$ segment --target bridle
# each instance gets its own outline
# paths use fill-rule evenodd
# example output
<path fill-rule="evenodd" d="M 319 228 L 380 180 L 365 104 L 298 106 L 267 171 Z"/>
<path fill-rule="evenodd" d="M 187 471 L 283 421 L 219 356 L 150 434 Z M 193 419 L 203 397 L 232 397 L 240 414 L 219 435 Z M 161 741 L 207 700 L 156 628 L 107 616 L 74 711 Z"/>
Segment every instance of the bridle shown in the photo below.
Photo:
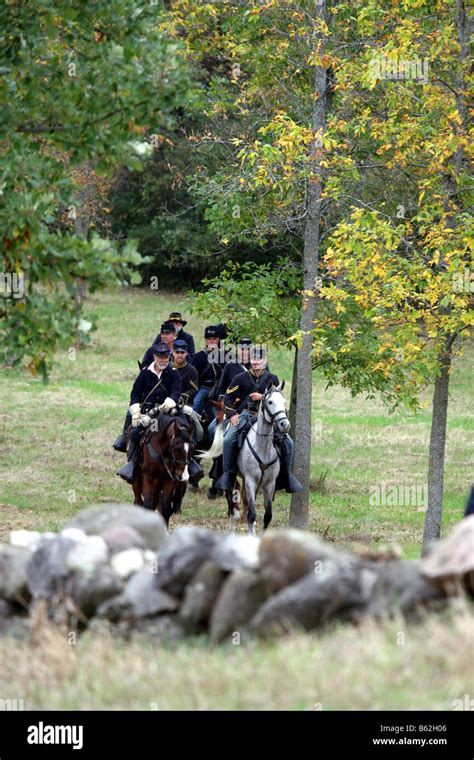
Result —
<path fill-rule="evenodd" d="M 275 412 L 271 412 L 266 403 L 266 399 L 270 396 L 273 391 L 269 391 L 271 392 L 266 392 L 262 399 L 263 416 L 266 422 L 270 424 L 274 427 L 275 423 L 281 415 L 287 419 L 287 414 L 285 410 L 281 409 Z M 258 434 L 261 435 L 270 435 L 274 432 L 272 431 L 268 434 Z M 265 416 L 268 414 L 269 419 Z"/>
<path fill-rule="evenodd" d="M 274 434 L 274 426 L 280 415 L 287 417 L 286 411 L 282 409 L 272 413 L 265 402 L 267 397 L 271 395 L 272 391 L 269 392 L 265 392 L 261 402 L 263 411 L 262 412 L 264 418 L 267 423 L 272 425 L 272 430 L 268 433 L 255 433 L 259 436 L 269 436 Z M 265 471 L 277 461 L 279 457 L 279 455 L 269 462 L 264 463 L 250 442 L 248 436 L 246 436 L 245 441 L 258 464 L 261 471 L 260 483 L 263 478 Z M 265 415 L 266 412 L 268 414 L 269 420 Z"/>
<path fill-rule="evenodd" d="M 169 466 L 163 453 L 156 451 L 152 444 L 150 439 L 147 443 L 148 451 L 153 460 L 158 462 L 162 462 L 169 477 L 172 480 L 178 481 L 178 478 L 171 472 L 170 467 L 174 467 L 178 465 L 189 466 L 189 460 L 187 459 L 184 461 L 176 458 L 174 450 L 174 444 L 176 432 L 174 429 L 170 443 L 169 450 L 172 455 L 169 459 Z"/>

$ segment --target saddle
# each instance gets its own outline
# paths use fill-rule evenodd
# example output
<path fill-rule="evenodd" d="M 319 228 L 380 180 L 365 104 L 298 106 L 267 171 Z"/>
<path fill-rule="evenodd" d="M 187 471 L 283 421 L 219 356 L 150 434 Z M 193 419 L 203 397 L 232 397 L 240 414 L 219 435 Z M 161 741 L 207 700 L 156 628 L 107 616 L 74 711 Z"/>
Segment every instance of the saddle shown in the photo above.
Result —
<path fill-rule="evenodd" d="M 149 415 L 152 416 L 151 432 L 155 432 L 164 433 L 172 422 L 176 420 L 176 416 L 172 416 L 167 414 L 163 412 L 159 412 L 158 414 L 154 415 Z"/>
<path fill-rule="evenodd" d="M 247 435 L 254 421 L 250 419 L 244 417 L 239 419 L 237 430 L 237 434 L 238 448 L 241 449 L 244 444 Z"/>
<path fill-rule="evenodd" d="M 141 432 L 138 443 L 140 454 L 146 443 L 150 454 L 154 459 L 161 459 L 161 455 L 155 455 L 154 449 L 151 447 L 150 442 L 151 434 L 158 432 L 162 435 L 164 433 L 172 422 L 176 420 L 176 416 L 171 416 L 163 412 L 159 412 L 156 414 L 151 414 L 152 422 L 148 428 L 144 428 Z"/>

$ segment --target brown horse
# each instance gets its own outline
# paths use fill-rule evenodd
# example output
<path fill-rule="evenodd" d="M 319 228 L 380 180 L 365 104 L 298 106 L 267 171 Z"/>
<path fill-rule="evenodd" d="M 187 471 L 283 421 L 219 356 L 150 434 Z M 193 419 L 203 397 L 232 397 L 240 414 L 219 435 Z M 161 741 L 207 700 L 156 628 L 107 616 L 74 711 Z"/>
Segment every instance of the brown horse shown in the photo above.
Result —
<path fill-rule="evenodd" d="M 137 461 L 136 474 L 133 485 L 134 503 L 161 513 L 167 525 L 172 514 L 179 512 L 189 478 L 188 466 L 193 454 L 194 446 L 193 438 L 194 422 L 179 418 L 160 419 L 158 429 L 152 425 L 145 433 L 142 440 L 141 451 Z"/>

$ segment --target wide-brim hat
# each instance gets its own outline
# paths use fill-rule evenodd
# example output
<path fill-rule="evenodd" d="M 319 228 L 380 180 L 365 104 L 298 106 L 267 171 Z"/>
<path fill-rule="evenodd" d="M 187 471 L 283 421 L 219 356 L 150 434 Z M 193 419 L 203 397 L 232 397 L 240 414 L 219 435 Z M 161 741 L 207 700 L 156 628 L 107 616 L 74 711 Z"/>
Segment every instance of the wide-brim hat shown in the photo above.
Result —
<path fill-rule="evenodd" d="M 187 323 L 187 321 L 183 319 L 180 312 L 171 312 L 168 318 L 168 321 L 175 321 L 180 322 L 184 327 Z"/>

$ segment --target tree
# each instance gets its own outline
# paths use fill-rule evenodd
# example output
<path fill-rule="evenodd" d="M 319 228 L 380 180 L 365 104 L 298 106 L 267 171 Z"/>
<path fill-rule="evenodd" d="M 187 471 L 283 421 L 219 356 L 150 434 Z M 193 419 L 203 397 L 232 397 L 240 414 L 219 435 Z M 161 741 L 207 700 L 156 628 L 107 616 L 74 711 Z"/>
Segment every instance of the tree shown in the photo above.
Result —
<path fill-rule="evenodd" d="M 121 163 L 137 169 L 150 147 L 143 138 L 171 123 L 171 111 L 183 103 L 190 83 L 178 57 L 178 45 L 157 28 L 157 8 L 123 0 L 101 1 L 85 4 L 75 0 L 65 5 L 57 2 L 37 2 L 34 10 L 19 0 L 2 4 L 0 23 L 6 32 L 1 41 L 2 80 L 0 94 L 3 105 L 0 123 L 2 165 L 0 207 L 4 292 L 1 310 L 1 359 L 17 365 L 26 357 L 32 372 L 40 372 L 46 377 L 58 345 L 67 345 L 77 334 L 81 321 L 81 302 L 74 298 L 77 280 L 87 281 L 91 291 L 112 282 L 140 281 L 135 272 L 130 275 L 129 265 L 138 265 L 142 260 L 131 241 L 121 249 L 106 239 L 75 234 L 74 220 L 81 217 L 81 208 L 75 208 L 79 196 L 70 169 L 92 164 L 96 173 L 108 173 Z M 21 288 L 13 288 L 14 281 L 21 281 Z"/>
<path fill-rule="evenodd" d="M 441 526 L 449 378 L 453 353 L 458 353 L 472 326 L 472 288 L 462 280 L 472 263 L 472 217 L 468 195 L 467 154 L 469 147 L 465 100 L 467 81 L 466 17 L 463 2 L 436 3 L 437 14 L 422 15 L 420 5 L 432 10 L 430 3 L 405 2 L 406 16 L 395 28 L 396 13 L 388 9 L 383 23 L 391 35 L 384 35 L 379 26 L 379 38 L 365 53 L 365 66 L 349 73 L 348 82 L 359 82 L 364 91 L 378 91 L 378 103 L 369 97 L 366 102 L 366 132 L 374 142 L 372 151 L 389 171 L 396 164 L 406 174 L 410 184 L 396 215 L 388 215 L 383 205 L 366 205 L 338 226 L 326 258 L 333 275 L 343 279 L 345 283 L 327 290 L 326 296 L 335 301 L 354 297 L 380 334 L 381 364 L 389 374 L 394 364 L 402 363 L 411 368 L 415 387 L 435 377 L 428 471 L 428 505 L 424 533 L 424 552 L 432 538 L 439 538 Z M 421 87 L 411 75 L 413 61 L 424 62 L 424 79 Z M 379 15 L 379 5 L 369 4 L 364 15 L 364 22 Z"/>
<path fill-rule="evenodd" d="M 196 194 L 207 201 L 206 217 L 224 244 L 251 236 L 265 242 L 284 228 L 294 260 L 299 263 L 301 247 L 293 243 L 312 229 L 312 250 L 320 248 L 323 307 L 319 305 L 313 322 L 312 365 L 329 355 L 323 370 L 332 381 L 348 385 L 354 393 L 382 391 L 392 407 L 401 401 L 416 409 L 420 389 L 444 367 L 439 383 L 447 385 L 446 351 L 458 345 L 450 336 L 468 334 L 470 293 L 453 292 L 453 280 L 470 264 L 467 189 L 468 176 L 463 159 L 468 147 L 464 100 L 466 78 L 465 43 L 456 42 L 456 19 L 464 19 L 462 3 L 427 0 L 405 0 L 400 4 L 371 0 L 363 3 L 327 3 L 331 34 L 317 22 L 318 13 L 310 3 L 253 4 L 237 18 L 234 6 L 213 14 L 217 48 L 229 54 L 234 45 L 242 64 L 234 108 L 247 108 L 253 118 L 243 123 L 242 133 L 230 140 L 238 151 L 220 171 L 196 177 Z M 307 225 L 315 139 L 323 150 L 318 174 L 319 230 Z M 327 87 L 324 93 L 326 123 L 319 134 L 313 130 L 314 72 L 324 67 Z M 429 478 L 439 503 L 443 420 L 442 414 L 431 435 L 438 443 Z M 211 92 L 209 109 L 233 110 L 228 90 L 222 83 Z M 302 329 L 286 337 L 302 342 L 307 326 L 303 307 Z M 439 392 L 434 406 L 441 409 L 448 394 Z M 308 294 L 303 282 L 300 303 L 304 307 Z M 315 32 L 326 47 L 315 47 Z M 314 295 L 314 281 L 310 278 L 310 297 Z M 296 450 L 301 446 L 297 429 Z M 301 447 L 307 457 L 306 440 Z"/>

